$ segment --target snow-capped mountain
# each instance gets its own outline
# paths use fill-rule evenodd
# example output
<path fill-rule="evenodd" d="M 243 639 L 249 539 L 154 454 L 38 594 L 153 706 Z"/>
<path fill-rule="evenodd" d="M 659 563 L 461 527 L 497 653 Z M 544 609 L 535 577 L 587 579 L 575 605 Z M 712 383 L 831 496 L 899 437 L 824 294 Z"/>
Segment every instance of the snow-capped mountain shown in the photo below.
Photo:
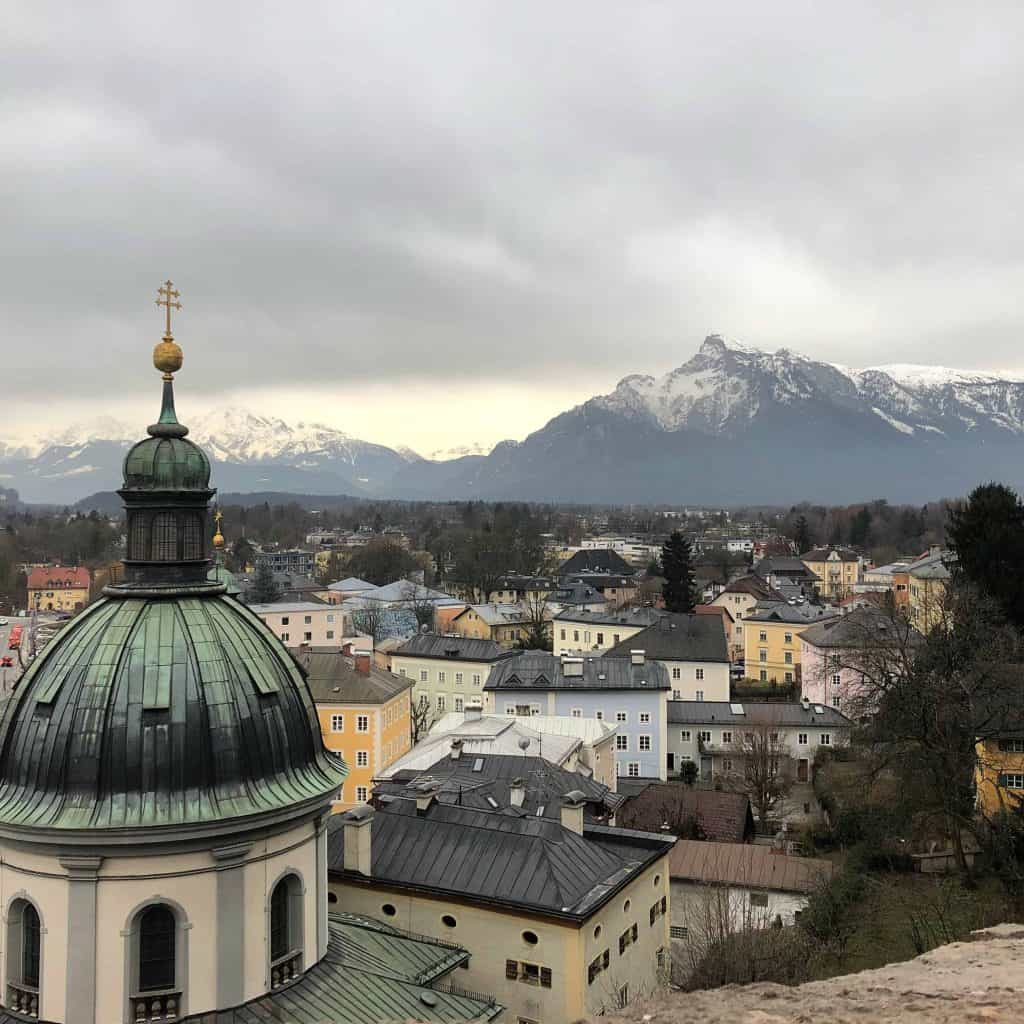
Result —
<path fill-rule="evenodd" d="M 410 448 L 393 449 L 363 441 L 323 424 L 295 423 L 233 407 L 190 419 L 191 436 L 212 455 L 215 485 L 222 491 L 276 491 L 450 500 L 471 498 L 624 503 L 790 504 L 803 500 L 836 503 L 879 497 L 908 502 L 962 494 L 978 482 L 994 478 L 1024 488 L 1024 378 L 923 366 L 881 365 L 859 370 L 807 358 L 787 349 L 767 353 L 711 335 L 680 367 L 662 376 L 630 375 L 611 390 L 559 415 L 522 441 L 503 441 L 487 454 L 476 444 L 435 452 L 426 460 Z M 109 420 L 74 427 L 47 438 L 0 441 L 0 486 L 17 488 L 24 500 L 65 502 L 119 485 L 123 450 L 143 432 Z"/>
<path fill-rule="evenodd" d="M 594 400 L 605 408 L 634 417 L 646 417 L 664 430 L 694 429 L 704 433 L 734 437 L 742 433 L 767 410 L 792 409 L 823 402 L 843 410 L 875 416 L 894 430 L 910 436 L 923 432 L 954 436 L 991 429 L 1007 434 L 1024 435 L 1024 380 L 936 367 L 895 365 L 856 370 L 812 360 L 785 348 L 771 353 L 733 343 L 714 335 L 706 338 L 695 357 L 660 378 L 638 374 L 624 378 L 612 393 Z"/>

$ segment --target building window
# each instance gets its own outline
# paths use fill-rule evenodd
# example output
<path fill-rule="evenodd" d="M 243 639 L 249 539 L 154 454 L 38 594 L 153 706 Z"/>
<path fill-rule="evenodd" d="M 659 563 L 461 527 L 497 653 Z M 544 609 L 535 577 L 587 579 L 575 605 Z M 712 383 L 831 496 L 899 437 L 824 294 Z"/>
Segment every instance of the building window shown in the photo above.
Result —
<path fill-rule="evenodd" d="M 446 683 L 446 672 L 443 670 L 439 670 L 437 674 L 437 679 L 439 683 Z"/>
<path fill-rule="evenodd" d="M 681 700 L 681 691 L 677 689 L 672 690 L 673 696 L 672 700 Z"/>
<path fill-rule="evenodd" d="M 165 904 L 148 907 L 142 914 L 139 925 L 138 991 L 145 993 L 175 988 L 176 974 L 176 921 L 173 912 Z"/>
<path fill-rule="evenodd" d="M 603 647 L 604 641 L 604 636 L 603 632 L 596 632 L 596 644 Z"/>
<path fill-rule="evenodd" d="M 7 947 L 6 954 L 8 989 L 7 1006 L 29 1017 L 38 1017 L 39 1001 L 41 943 L 42 932 L 38 913 L 34 905 L 22 898 L 12 903 L 7 920 Z"/>
<path fill-rule="evenodd" d="M 787 644 L 791 644 L 793 640 L 793 634 L 787 631 L 784 635 L 784 642 Z"/>
<path fill-rule="evenodd" d="M 429 696 L 426 694 L 420 694 L 419 699 L 419 706 L 422 710 L 429 706 Z"/>
<path fill-rule="evenodd" d="M 681 679 L 681 667 L 673 667 L 671 671 L 673 679 Z"/>
<path fill-rule="evenodd" d="M 695 679 L 698 681 L 703 681 L 704 677 L 704 668 L 695 668 Z"/>
<path fill-rule="evenodd" d="M 793 653 L 789 651 L 784 653 L 784 663 L 789 665 L 793 664 Z"/>
<path fill-rule="evenodd" d="M 832 698 L 832 705 L 834 709 L 839 709 L 841 704 L 841 698 L 838 694 L 834 694 Z"/>
<path fill-rule="evenodd" d="M 460 696 L 456 696 L 454 699 L 454 708 L 455 712 L 459 713 L 464 711 L 464 699 Z"/>
<path fill-rule="evenodd" d="M 464 672 L 455 672 L 455 684 L 459 685 L 463 684 L 464 676 Z"/>
<path fill-rule="evenodd" d="M 639 750 L 643 752 L 649 752 L 651 749 L 651 735 L 640 735 L 638 738 L 638 742 Z"/>
<path fill-rule="evenodd" d="M 822 733 L 820 739 L 820 744 L 824 746 L 830 745 L 831 741 L 830 734 L 826 733 Z"/>
<path fill-rule="evenodd" d="M 767 655 L 768 653 L 766 649 L 759 649 L 759 662 L 763 663 L 767 663 Z"/>
<path fill-rule="evenodd" d="M 281 626 L 287 626 L 290 622 L 290 618 L 287 616 L 282 616 L 280 622 Z"/>
<path fill-rule="evenodd" d="M 700 701 L 704 701 L 704 691 L 700 689 L 695 691 L 695 700 Z"/>
<path fill-rule="evenodd" d="M 640 724 L 650 724 L 650 713 L 644 712 L 639 712 L 639 720 Z"/>
<path fill-rule="evenodd" d="M 282 641 L 287 643 L 290 639 L 290 634 L 287 632 L 282 632 L 280 635 Z"/>
<path fill-rule="evenodd" d="M 311 624 L 312 620 L 311 616 L 310 615 L 306 615 L 305 617 L 304 615 L 304 624 L 308 624 L 307 625 Z"/>
<path fill-rule="evenodd" d="M 193 514 L 185 517 L 183 527 L 183 560 L 194 560 L 201 559 L 204 553 L 203 549 L 204 545 L 203 539 L 202 520 L 198 515 Z"/>
<path fill-rule="evenodd" d="M 356 757 L 356 767 L 368 767 L 369 759 L 367 750 L 358 750 Z"/>
<path fill-rule="evenodd" d="M 833 686 L 839 686 L 841 683 L 841 674 L 833 674 L 831 677 L 831 682 Z"/>
<path fill-rule="evenodd" d="M 288 874 L 277 883 L 272 891 L 270 905 L 270 982 L 272 990 L 291 981 L 302 971 L 302 904 L 301 883 L 296 875 Z"/>
<path fill-rule="evenodd" d="M 767 672 L 764 668 L 759 671 L 759 681 L 763 682 L 767 682 Z"/>
<path fill-rule="evenodd" d="M 445 695 L 438 695 L 436 701 L 437 711 L 442 714 L 446 709 L 446 699 Z"/>
<path fill-rule="evenodd" d="M 604 713 L 603 710 L 596 710 L 594 714 L 595 714 L 595 718 L 599 721 L 603 721 L 604 717 Z"/>
<path fill-rule="evenodd" d="M 711 743 L 711 732 L 708 730 L 700 730 L 698 733 L 698 741 L 704 743 Z"/>
<path fill-rule="evenodd" d="M 680 730 L 680 741 L 686 743 L 691 742 L 691 730 Z"/>
<path fill-rule="evenodd" d="M 357 715 L 357 733 L 367 733 L 369 730 L 369 719 L 367 715 Z"/>
<path fill-rule="evenodd" d="M 798 745 L 806 745 L 808 742 L 808 733 L 798 733 Z"/>
<path fill-rule="evenodd" d="M 145 515 L 141 513 L 136 513 L 132 515 L 131 525 L 129 558 L 136 560 L 145 560 L 148 555 L 146 542 L 147 538 L 147 521 Z"/>
<path fill-rule="evenodd" d="M 312 632 L 304 632 L 303 636 L 305 642 L 311 642 L 312 638 Z"/>
<path fill-rule="evenodd" d="M 1000 773 L 998 777 L 998 785 L 1004 788 L 1016 790 L 1024 790 L 1024 773 Z"/>
<path fill-rule="evenodd" d="M 473 685 L 478 687 L 481 683 L 481 674 L 473 674 Z"/>
<path fill-rule="evenodd" d="M 767 631 L 761 630 L 759 633 L 759 641 L 763 643 L 767 642 Z"/>
<path fill-rule="evenodd" d="M 616 734 L 616 750 L 623 751 L 628 751 L 628 735 L 622 734 Z"/>
<path fill-rule="evenodd" d="M 723 744 L 727 744 L 732 742 L 733 736 L 731 731 L 723 731 L 722 736 L 722 740 Z"/>
<path fill-rule="evenodd" d="M 356 786 L 356 801 L 366 803 L 368 796 L 368 790 L 366 786 Z"/>
<path fill-rule="evenodd" d="M 177 536 L 176 519 L 172 513 L 158 513 L 153 519 L 152 550 L 152 561 L 177 561 Z"/>
<path fill-rule="evenodd" d="M 334 733 L 339 733 L 343 732 L 344 726 L 344 714 L 331 714 L 331 731 Z"/>
<path fill-rule="evenodd" d="M 749 906 L 766 908 L 769 902 L 767 893 L 749 893 Z"/>
<path fill-rule="evenodd" d="M 619 644 L 620 640 L 620 635 L 618 634 L 613 634 L 613 645 L 615 645 Z"/>
<path fill-rule="evenodd" d="M 786 671 L 784 674 L 784 683 L 793 683 L 793 673 L 790 671 Z"/>
<path fill-rule="evenodd" d="M 582 718 L 582 708 L 575 707 L 577 708 L 572 708 L 570 713 L 573 718 Z"/>
<path fill-rule="evenodd" d="M 563 642 L 566 638 L 566 633 L 565 629 L 561 629 L 560 632 L 560 638 Z"/>
<path fill-rule="evenodd" d="M 333 630 L 327 630 L 326 633 L 326 639 L 333 639 L 335 634 Z"/>
<path fill-rule="evenodd" d="M 723 771 L 727 772 L 731 772 L 733 769 L 733 762 L 731 759 L 725 758 L 722 762 Z"/>
<path fill-rule="evenodd" d="M 617 711 L 616 714 L 616 722 L 623 723 L 628 722 L 628 713 L 623 711 Z"/>
<path fill-rule="evenodd" d="M 420 682 L 426 682 L 428 679 L 428 674 L 427 670 L 420 670 L 419 676 Z"/>
<path fill-rule="evenodd" d="M 630 762 L 627 766 L 627 776 L 634 778 L 640 777 L 640 766 L 638 762 Z"/>
<path fill-rule="evenodd" d="M 687 937 L 688 933 L 688 929 L 683 926 L 678 926 L 670 925 L 670 937 L 674 939 L 683 939 Z"/>
<path fill-rule="evenodd" d="M 579 631 L 574 629 L 573 634 L 573 638 L 574 642 L 578 642 L 579 640 Z"/>

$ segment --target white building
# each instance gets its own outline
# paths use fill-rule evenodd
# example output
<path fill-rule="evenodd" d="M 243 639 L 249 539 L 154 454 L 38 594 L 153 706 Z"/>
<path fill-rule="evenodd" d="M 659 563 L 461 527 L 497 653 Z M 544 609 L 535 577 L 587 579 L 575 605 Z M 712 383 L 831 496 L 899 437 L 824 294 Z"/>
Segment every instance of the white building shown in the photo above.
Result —
<path fill-rule="evenodd" d="M 282 602 L 269 604 L 254 604 L 247 606 L 266 623 L 286 647 L 298 647 L 303 645 L 340 648 L 347 639 L 345 630 L 346 616 L 338 606 L 312 602 Z M 368 639 L 372 648 L 372 638 Z"/>

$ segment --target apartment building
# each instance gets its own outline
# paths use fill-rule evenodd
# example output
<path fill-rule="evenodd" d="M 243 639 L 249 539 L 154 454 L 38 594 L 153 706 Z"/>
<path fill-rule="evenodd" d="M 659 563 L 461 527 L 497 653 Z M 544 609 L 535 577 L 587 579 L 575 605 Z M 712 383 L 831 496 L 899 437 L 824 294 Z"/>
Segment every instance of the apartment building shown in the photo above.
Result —
<path fill-rule="evenodd" d="M 600 657 L 557 657 L 548 653 L 528 651 L 496 664 L 485 686 L 485 710 L 492 713 L 519 716 L 550 715 L 597 719 L 616 726 L 616 771 L 621 778 L 666 779 L 666 726 L 665 707 L 670 689 L 669 674 L 661 664 L 647 660 L 642 652 L 635 652 L 627 659 L 611 659 Z"/>
<path fill-rule="evenodd" d="M 799 635 L 813 624 L 836 617 L 836 612 L 805 601 L 801 603 L 777 602 L 761 604 L 744 618 L 745 672 L 747 677 L 762 682 L 788 684 L 799 680 L 801 659 Z"/>
<path fill-rule="evenodd" d="M 945 621 L 945 600 L 946 588 L 951 574 L 949 567 L 955 557 L 951 552 L 943 550 L 933 550 L 907 567 L 908 599 L 908 612 L 911 623 L 924 635 Z"/>
<path fill-rule="evenodd" d="M 664 667 L 669 677 L 672 700 L 728 700 L 730 693 L 730 666 L 725 629 L 720 615 L 710 616 L 665 612 L 655 623 L 608 650 L 603 659 L 629 659 L 640 651 L 648 661 L 655 661 Z"/>
<path fill-rule="evenodd" d="M 390 655 L 391 672 L 406 679 L 412 684 L 412 699 L 418 706 L 430 709 L 430 718 L 437 719 L 449 712 L 464 712 L 467 701 L 475 697 L 482 700 L 483 688 L 495 663 L 514 655 L 511 650 L 492 640 L 450 635 L 418 634 L 393 649 Z"/>
<path fill-rule="evenodd" d="M 460 944 L 472 955 L 459 980 L 460 987 L 490 993 L 507 1009 L 507 1020 L 562 1024 L 623 1007 L 663 986 L 668 968 L 670 909 L 668 859 L 675 838 L 586 824 L 584 795 L 575 790 L 561 796 L 558 820 L 516 813 L 511 806 L 487 811 L 440 802 L 426 782 L 412 796 L 390 797 L 375 810 L 361 808 L 331 820 L 327 846 L 329 891 L 339 905 L 409 931 Z"/>
<path fill-rule="evenodd" d="M 779 739 L 773 749 L 781 754 L 784 750 L 793 759 L 796 782 L 812 782 L 814 757 L 820 747 L 831 749 L 847 744 L 853 722 L 834 709 L 805 702 L 765 702 L 749 703 L 670 701 L 667 706 L 667 741 L 669 773 L 675 775 L 681 773 L 683 762 L 692 761 L 698 765 L 698 777 L 706 782 L 719 777 L 725 780 L 743 772 L 744 746 L 751 744 L 753 735 L 767 730 Z"/>
<path fill-rule="evenodd" d="M 268 564 L 273 572 L 286 573 L 292 575 L 312 576 L 315 563 L 314 551 L 295 548 L 270 551 L 261 551 L 255 557 L 255 565 Z"/>
<path fill-rule="evenodd" d="M 592 611 L 574 606 L 558 612 L 552 620 L 553 653 L 557 656 L 564 654 L 591 653 L 601 654 L 618 644 L 629 639 L 658 620 L 665 612 L 652 608 L 610 609 Z"/>
<path fill-rule="evenodd" d="M 91 580 L 89 569 L 78 567 L 45 566 L 32 568 L 27 577 L 27 606 L 29 610 L 72 612 L 82 609 L 88 603 Z"/>
<path fill-rule="evenodd" d="M 851 593 L 854 587 L 862 582 L 863 557 L 851 549 L 836 547 L 826 547 L 813 549 L 800 555 L 800 561 L 818 578 L 817 591 L 821 597 L 830 600 L 838 600 Z"/>
<path fill-rule="evenodd" d="M 251 604 L 247 607 L 262 619 L 274 632 L 286 647 L 295 648 L 305 645 L 320 647 L 335 647 L 340 650 L 344 637 L 344 615 L 338 607 L 321 603 L 299 601 L 268 604 Z"/>
<path fill-rule="evenodd" d="M 312 651 L 303 649 L 295 655 L 304 672 L 315 704 L 325 746 L 343 757 L 350 770 L 333 805 L 334 812 L 346 810 L 369 799 L 375 777 L 407 752 L 411 747 L 409 681 L 372 665 L 370 651 L 357 651 L 351 658 L 336 652 Z"/>
<path fill-rule="evenodd" d="M 710 603 L 710 607 L 724 607 L 731 615 L 734 621 L 730 649 L 730 658 L 734 661 L 744 658 L 745 648 L 744 617 L 754 611 L 759 602 L 779 602 L 784 600 L 781 594 L 768 585 L 762 578 L 751 574 L 732 581 Z"/>

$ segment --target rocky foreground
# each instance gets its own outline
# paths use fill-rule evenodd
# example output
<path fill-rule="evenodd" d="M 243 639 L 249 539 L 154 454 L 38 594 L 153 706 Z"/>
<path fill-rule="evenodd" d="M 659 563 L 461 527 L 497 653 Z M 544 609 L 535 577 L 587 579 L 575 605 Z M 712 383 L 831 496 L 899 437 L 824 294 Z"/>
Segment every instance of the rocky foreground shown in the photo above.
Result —
<path fill-rule="evenodd" d="M 678 993 L 632 1006 L 619 1015 L 602 1017 L 602 1024 L 616 1021 L 663 1024 L 699 1021 L 703 1024 L 884 1024 L 895 1022 L 942 1024 L 1009 1024 L 1024 1021 L 1024 925 L 1006 924 L 973 933 L 971 940 L 941 947 L 910 961 L 791 988 L 770 984 L 731 986 L 707 992 Z"/>

